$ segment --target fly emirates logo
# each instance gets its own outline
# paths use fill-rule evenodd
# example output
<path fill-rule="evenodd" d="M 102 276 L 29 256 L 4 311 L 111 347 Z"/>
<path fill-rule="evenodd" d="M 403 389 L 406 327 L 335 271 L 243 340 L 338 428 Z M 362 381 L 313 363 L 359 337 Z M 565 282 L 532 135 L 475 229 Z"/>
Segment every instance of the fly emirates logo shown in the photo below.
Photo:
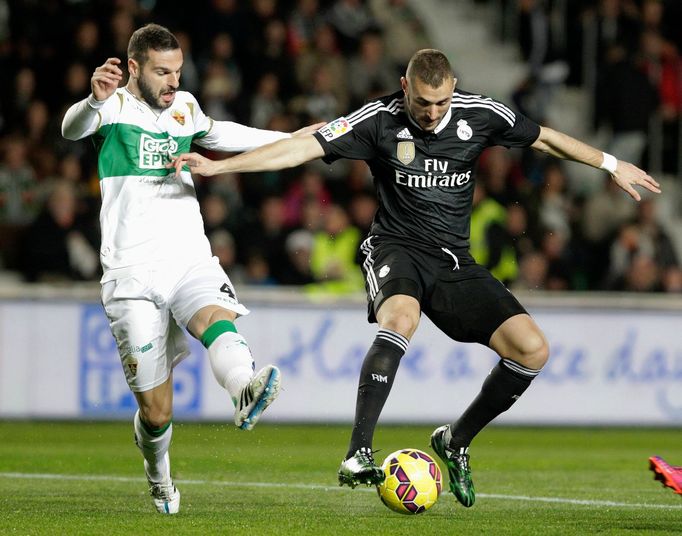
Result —
<path fill-rule="evenodd" d="M 395 174 L 396 182 L 400 185 L 415 188 L 448 187 L 462 186 L 471 180 L 471 170 L 464 172 L 458 172 L 448 173 L 448 168 L 449 162 L 435 159 L 425 159 L 424 164 L 425 174 L 415 174 L 409 173 L 399 170 L 395 170 Z"/>

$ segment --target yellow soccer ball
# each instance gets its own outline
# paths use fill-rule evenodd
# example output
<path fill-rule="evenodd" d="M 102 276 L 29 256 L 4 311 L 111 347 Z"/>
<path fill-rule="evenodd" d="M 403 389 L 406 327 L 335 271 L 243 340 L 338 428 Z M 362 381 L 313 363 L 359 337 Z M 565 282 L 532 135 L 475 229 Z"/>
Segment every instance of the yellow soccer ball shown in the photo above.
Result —
<path fill-rule="evenodd" d="M 402 449 L 388 455 L 382 465 L 386 477 L 384 481 L 377 489 L 382 502 L 393 511 L 404 514 L 418 514 L 424 512 L 433 506 L 437 500 L 442 489 L 442 474 L 439 466 L 432 457 L 422 451 L 415 449 Z"/>

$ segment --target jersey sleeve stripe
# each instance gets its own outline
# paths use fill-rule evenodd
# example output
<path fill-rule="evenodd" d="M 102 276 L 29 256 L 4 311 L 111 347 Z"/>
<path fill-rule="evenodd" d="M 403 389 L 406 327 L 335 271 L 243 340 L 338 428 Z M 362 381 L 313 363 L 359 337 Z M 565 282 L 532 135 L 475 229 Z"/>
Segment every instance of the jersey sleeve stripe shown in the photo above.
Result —
<path fill-rule="evenodd" d="M 458 95 L 453 97 L 452 104 L 460 105 L 464 107 L 474 107 L 477 105 L 494 110 L 501 116 L 505 118 L 509 123 L 513 127 L 516 119 L 514 112 L 500 103 L 496 102 L 491 99 L 479 98 L 466 98 L 463 96 Z"/>
<path fill-rule="evenodd" d="M 512 117 L 515 116 L 514 112 L 508 107 L 502 103 L 493 99 L 489 97 L 485 97 L 481 95 L 472 95 L 458 94 L 453 94 L 453 99 L 458 99 L 474 101 L 480 101 L 490 103 L 511 115 Z"/>
<path fill-rule="evenodd" d="M 379 101 L 375 101 L 367 104 L 355 111 L 348 115 L 346 118 L 349 122 L 359 115 L 366 113 L 371 110 L 378 109 L 384 105 Z"/>
<path fill-rule="evenodd" d="M 365 110 L 360 116 L 357 112 L 347 118 L 348 122 L 353 126 L 362 121 L 377 114 L 379 111 L 386 111 L 395 115 L 403 109 L 402 99 L 396 99 L 387 105 L 383 105 L 383 103 L 378 103 L 380 106 Z M 361 111 L 365 108 L 358 110 Z"/>

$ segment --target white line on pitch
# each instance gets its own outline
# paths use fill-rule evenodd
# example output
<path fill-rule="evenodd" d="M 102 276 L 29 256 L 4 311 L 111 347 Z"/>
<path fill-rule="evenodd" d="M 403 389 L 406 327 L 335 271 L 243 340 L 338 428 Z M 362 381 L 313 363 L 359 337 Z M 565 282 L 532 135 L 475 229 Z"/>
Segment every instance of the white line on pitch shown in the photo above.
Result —
<path fill-rule="evenodd" d="M 490 494 L 478 493 L 477 498 L 508 500 L 528 502 L 538 502 L 587 506 L 656 509 L 682 510 L 682 505 L 673 505 L 621 502 L 602 500 L 588 500 L 553 497 L 542 497 L 518 495 Z M 293 484 L 269 482 L 250 482 L 183 479 L 175 479 L 177 484 L 262 488 L 289 488 L 305 490 L 334 491 L 347 491 L 347 488 L 312 484 Z M 85 481 L 128 482 L 146 482 L 144 478 L 132 477 L 125 477 L 109 475 L 77 475 L 33 473 L 0 472 L 0 478 Z M 359 491 L 376 492 L 369 488 L 359 488 Z"/>

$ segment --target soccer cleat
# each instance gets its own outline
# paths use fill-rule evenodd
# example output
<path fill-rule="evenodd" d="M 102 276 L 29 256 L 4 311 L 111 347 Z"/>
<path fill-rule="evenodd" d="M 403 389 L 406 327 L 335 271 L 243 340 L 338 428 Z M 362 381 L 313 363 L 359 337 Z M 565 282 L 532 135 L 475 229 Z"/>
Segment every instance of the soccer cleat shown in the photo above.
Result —
<path fill-rule="evenodd" d="M 654 479 L 661 482 L 664 486 L 672 489 L 676 493 L 682 495 L 682 467 L 669 465 L 665 460 L 658 456 L 653 456 L 649 458 L 650 466 L 650 470 L 654 472 Z"/>
<path fill-rule="evenodd" d="M 174 514 L 178 513 L 180 505 L 180 493 L 170 479 L 166 483 L 154 483 L 150 482 L 150 489 L 149 491 L 158 512 L 165 514 Z"/>
<path fill-rule="evenodd" d="M 180 493 L 175 486 L 169 474 L 164 478 L 162 482 L 154 482 L 149 476 L 148 463 L 145 459 L 144 463 L 145 471 L 150 488 L 149 492 L 156 508 L 159 513 L 168 514 L 174 514 L 178 513 L 180 506 Z M 165 455 L 166 468 L 170 466 L 168 452 Z"/>
<path fill-rule="evenodd" d="M 375 463 L 371 449 L 366 447 L 362 447 L 356 451 L 354 455 L 342 462 L 338 471 L 339 486 L 347 485 L 353 488 L 360 484 L 365 484 L 369 486 L 379 486 L 385 479 L 385 474 L 383 469 Z"/>
<path fill-rule="evenodd" d="M 258 421 L 263 412 L 275 399 L 278 395 L 280 390 L 280 379 L 281 375 L 279 369 L 272 365 L 268 365 L 259 371 L 242 390 L 236 404 L 234 419 L 236 425 L 243 430 L 251 430 Z"/>
<path fill-rule="evenodd" d="M 430 444 L 433 449 L 446 465 L 449 476 L 449 486 L 451 491 L 462 505 L 466 507 L 472 507 L 475 501 L 475 492 L 469 462 L 468 448 L 452 449 L 446 442 L 444 437 L 449 425 L 445 425 L 436 429 L 431 436 Z"/>

